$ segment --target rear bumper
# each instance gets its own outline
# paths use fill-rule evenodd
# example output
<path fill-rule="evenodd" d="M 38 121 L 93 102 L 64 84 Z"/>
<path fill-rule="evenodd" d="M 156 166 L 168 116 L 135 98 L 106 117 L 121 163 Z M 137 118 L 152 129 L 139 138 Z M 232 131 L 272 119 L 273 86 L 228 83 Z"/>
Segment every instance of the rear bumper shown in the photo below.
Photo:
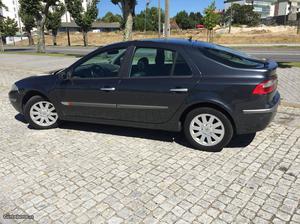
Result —
<path fill-rule="evenodd" d="M 237 121 L 236 130 L 237 134 L 244 134 L 253 133 L 265 129 L 275 116 L 277 112 L 277 109 L 280 103 L 280 95 L 278 92 L 274 97 L 272 103 L 265 108 L 257 109 L 247 109 L 243 110 Z"/>

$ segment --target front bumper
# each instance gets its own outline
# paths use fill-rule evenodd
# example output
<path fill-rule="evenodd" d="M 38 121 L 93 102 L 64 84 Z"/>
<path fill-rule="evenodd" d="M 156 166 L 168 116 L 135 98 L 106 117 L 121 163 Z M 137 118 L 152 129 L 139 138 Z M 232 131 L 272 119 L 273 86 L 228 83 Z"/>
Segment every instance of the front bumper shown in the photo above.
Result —
<path fill-rule="evenodd" d="M 280 103 L 280 95 L 278 92 L 274 97 L 272 101 L 266 108 L 258 109 L 251 109 L 243 110 L 241 115 L 240 115 L 236 124 L 236 130 L 237 134 L 247 134 L 256 132 L 265 129 L 275 116 L 277 112 L 278 107 Z"/>
<path fill-rule="evenodd" d="M 16 90 L 11 90 L 8 95 L 9 97 L 10 102 L 15 109 L 19 112 L 22 113 L 22 105 L 20 92 Z"/>

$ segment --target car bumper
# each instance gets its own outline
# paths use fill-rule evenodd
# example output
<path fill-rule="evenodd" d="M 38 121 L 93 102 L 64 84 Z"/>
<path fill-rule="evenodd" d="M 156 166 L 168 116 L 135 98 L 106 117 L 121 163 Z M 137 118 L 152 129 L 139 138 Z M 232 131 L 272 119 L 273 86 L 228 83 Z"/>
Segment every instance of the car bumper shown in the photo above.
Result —
<path fill-rule="evenodd" d="M 240 115 L 236 126 L 236 130 L 237 134 L 247 134 L 256 132 L 265 129 L 275 116 L 277 112 L 277 109 L 280 103 L 280 95 L 278 92 L 274 97 L 272 102 L 265 108 L 257 109 L 247 109 L 243 110 L 241 115 Z"/>
<path fill-rule="evenodd" d="M 21 97 L 19 91 L 15 90 L 11 90 L 13 91 L 10 91 L 8 95 L 9 97 L 10 102 L 15 109 L 19 112 L 22 113 L 22 108 Z"/>

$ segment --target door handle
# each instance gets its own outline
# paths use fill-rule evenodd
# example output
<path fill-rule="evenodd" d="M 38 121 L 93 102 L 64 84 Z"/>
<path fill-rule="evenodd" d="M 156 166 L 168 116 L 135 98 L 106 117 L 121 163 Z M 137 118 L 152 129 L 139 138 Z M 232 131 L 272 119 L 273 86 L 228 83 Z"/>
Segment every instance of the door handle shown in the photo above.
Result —
<path fill-rule="evenodd" d="M 170 92 L 188 92 L 188 89 L 186 88 L 174 88 L 170 89 Z"/>
<path fill-rule="evenodd" d="M 102 91 L 115 91 L 115 87 L 104 87 L 99 89 Z"/>

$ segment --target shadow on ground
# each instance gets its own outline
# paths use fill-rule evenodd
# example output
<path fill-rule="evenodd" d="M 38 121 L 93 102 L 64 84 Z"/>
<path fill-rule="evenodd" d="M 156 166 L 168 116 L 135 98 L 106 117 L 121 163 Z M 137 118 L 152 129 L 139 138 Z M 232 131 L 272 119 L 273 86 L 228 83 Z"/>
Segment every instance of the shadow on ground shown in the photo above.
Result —
<path fill-rule="evenodd" d="M 113 135 L 130 137 L 141 138 L 154 140 L 168 142 L 175 142 L 183 146 L 187 147 L 191 147 L 187 141 L 186 141 L 184 136 L 182 132 L 176 133 L 178 132 L 172 132 L 157 130 L 141 129 L 137 128 L 125 127 L 113 126 L 96 124 L 73 122 L 64 122 L 59 125 L 60 130 L 61 129 L 76 130 L 81 131 L 98 133 L 109 134 Z M 240 148 L 248 146 L 254 139 L 256 134 L 236 135 L 231 141 L 225 148 Z M 19 114 L 15 116 L 15 119 L 23 123 L 28 124 L 23 115 Z M 31 128 L 30 125 L 27 127 Z"/>
<path fill-rule="evenodd" d="M 285 62 L 277 62 L 279 68 L 292 68 L 293 67 L 292 64 Z"/>

